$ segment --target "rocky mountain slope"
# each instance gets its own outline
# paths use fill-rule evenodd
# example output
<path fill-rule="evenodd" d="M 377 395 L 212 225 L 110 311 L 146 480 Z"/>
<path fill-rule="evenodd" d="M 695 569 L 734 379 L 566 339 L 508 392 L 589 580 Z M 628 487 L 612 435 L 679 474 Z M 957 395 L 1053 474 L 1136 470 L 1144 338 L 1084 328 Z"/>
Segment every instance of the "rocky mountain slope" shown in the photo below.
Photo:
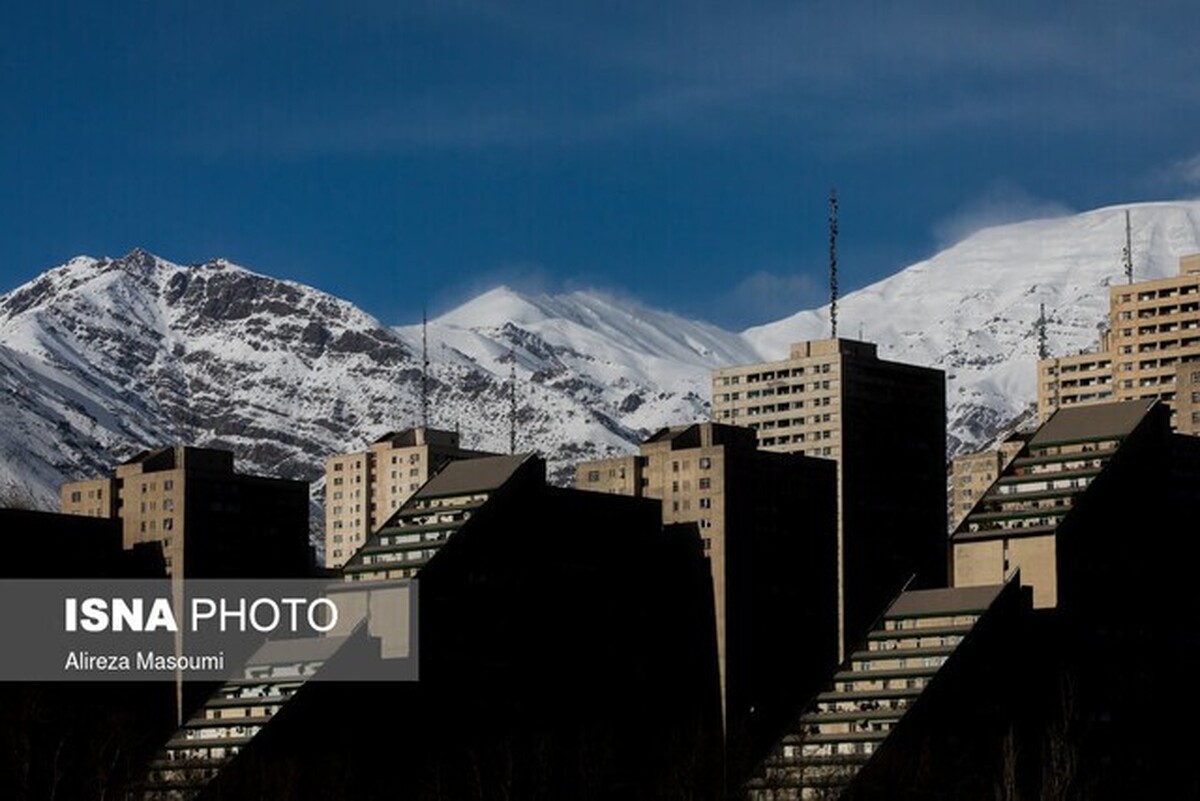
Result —
<path fill-rule="evenodd" d="M 258 275 L 222 260 L 184 267 L 136 250 L 118 259 L 76 258 L 0 298 L 0 500 L 53 508 L 61 481 L 101 470 L 144 447 L 175 441 L 231 447 L 244 470 L 314 480 L 328 454 L 362 446 L 384 431 L 420 420 L 421 326 L 388 327 L 345 301 L 297 283 Z M 786 355 L 788 343 L 828 333 L 828 308 L 807 311 L 739 334 L 596 292 L 530 297 L 502 286 L 428 323 L 430 424 L 459 430 L 470 447 L 507 451 L 511 372 L 515 372 L 518 448 L 542 450 L 561 480 L 576 459 L 626 451 L 660 425 L 703 418 L 708 410 L 710 372 L 715 366 Z M 1093 345 L 1107 310 L 1107 285 L 1123 280 L 1124 206 L 1067 217 L 985 229 L 935 256 L 844 297 L 839 304 L 840 334 L 877 341 L 883 357 L 942 367 L 948 374 L 951 444 L 958 449 L 983 441 L 1032 402 L 1038 308 L 1045 303 L 1051 353 L 1066 353 Z M 1136 273 L 1139 279 L 1175 274 L 1179 254 L 1200 251 L 1200 201 L 1132 205 Z"/>

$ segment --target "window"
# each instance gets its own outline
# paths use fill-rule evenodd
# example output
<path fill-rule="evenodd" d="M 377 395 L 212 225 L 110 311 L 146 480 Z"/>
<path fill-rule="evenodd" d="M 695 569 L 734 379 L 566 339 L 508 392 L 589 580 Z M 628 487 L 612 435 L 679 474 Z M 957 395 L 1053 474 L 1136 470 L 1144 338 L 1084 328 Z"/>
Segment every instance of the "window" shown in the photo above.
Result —
<path fill-rule="evenodd" d="M 698 522 L 701 529 L 707 529 L 712 527 L 711 520 L 707 519 L 702 519 Z"/>
<path fill-rule="evenodd" d="M 409 460 L 410 464 L 414 464 L 420 462 L 420 453 L 414 453 L 409 456 Z"/>
<path fill-rule="evenodd" d="M 592 470 L 587 473 L 587 482 L 594 483 L 599 481 L 601 477 L 601 474 L 599 470 Z"/>
<path fill-rule="evenodd" d="M 699 460 L 699 467 L 706 470 L 711 468 L 711 463 L 712 461 L 710 457 L 701 457 Z"/>
<path fill-rule="evenodd" d="M 70 498 L 72 502 L 80 502 L 82 497 L 81 491 L 72 491 Z"/>
<path fill-rule="evenodd" d="M 711 488 L 711 478 L 704 477 L 699 479 L 698 486 L 699 490 L 706 490 Z"/>
<path fill-rule="evenodd" d="M 341 486 L 343 483 L 343 479 L 340 477 L 335 477 L 334 482 L 333 482 L 335 486 Z"/>
<path fill-rule="evenodd" d="M 173 518 L 165 518 L 163 521 L 162 527 L 164 531 L 169 531 L 173 530 Z"/>
<path fill-rule="evenodd" d="M 703 509 L 707 509 L 711 508 L 711 498 L 705 497 L 699 499 L 699 507 Z"/>

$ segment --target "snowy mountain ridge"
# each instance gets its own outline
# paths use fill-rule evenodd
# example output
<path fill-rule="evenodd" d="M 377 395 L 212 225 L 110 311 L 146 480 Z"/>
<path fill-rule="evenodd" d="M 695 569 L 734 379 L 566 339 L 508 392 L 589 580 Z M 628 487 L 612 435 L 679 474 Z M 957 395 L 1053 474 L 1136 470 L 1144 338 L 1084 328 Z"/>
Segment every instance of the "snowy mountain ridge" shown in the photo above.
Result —
<path fill-rule="evenodd" d="M 120 259 L 77 257 L 0 297 L 0 487 L 0 498 L 53 509 L 61 481 L 102 471 L 141 448 L 176 441 L 233 448 L 241 470 L 315 480 L 327 455 L 364 447 L 375 435 L 419 421 L 421 326 L 389 327 L 347 302 L 298 283 L 258 275 L 221 259 L 186 267 L 135 250 Z M 431 425 L 461 429 L 465 445 L 507 451 L 508 379 L 516 370 L 520 449 L 541 449 L 562 481 L 576 459 L 626 452 L 658 426 L 704 418 L 709 411 L 710 371 L 717 366 L 784 357 L 791 342 L 828 336 L 827 306 L 736 333 L 599 292 L 530 296 L 500 286 L 433 320 L 428 325 Z M 1034 396 L 1035 325 L 1044 302 L 1052 354 L 1090 348 L 1107 313 L 1107 286 L 1120 280 L 1125 208 L 1132 210 L 1136 278 L 1174 275 L 1179 255 L 1200 251 L 1200 202 L 1172 202 L 1107 208 L 1067 217 L 989 228 L 880 282 L 849 293 L 838 302 L 841 334 L 879 342 L 881 357 L 940 367 L 947 371 L 951 445 L 959 449 L 981 442 L 1028 407 Z"/>

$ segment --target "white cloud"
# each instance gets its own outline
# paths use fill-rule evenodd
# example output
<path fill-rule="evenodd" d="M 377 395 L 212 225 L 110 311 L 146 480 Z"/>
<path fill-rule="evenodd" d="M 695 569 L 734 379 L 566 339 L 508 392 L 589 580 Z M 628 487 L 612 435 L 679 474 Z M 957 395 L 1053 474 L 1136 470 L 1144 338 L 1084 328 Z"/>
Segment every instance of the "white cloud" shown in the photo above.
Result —
<path fill-rule="evenodd" d="M 790 274 L 780 275 L 761 270 L 749 275 L 740 281 L 722 302 L 728 311 L 726 316 L 737 321 L 742 328 L 747 324 L 756 324 L 778 319 L 822 302 L 821 288 L 811 275 L 803 274 Z"/>
<path fill-rule="evenodd" d="M 1066 216 L 1075 212 L 1067 206 L 1059 202 L 1035 197 L 1011 182 L 1002 180 L 993 183 L 981 194 L 963 204 L 958 210 L 934 223 L 932 232 L 939 249 L 951 246 L 983 228 L 1035 219 Z"/>
<path fill-rule="evenodd" d="M 1176 182 L 1180 181 L 1190 186 L 1200 186 L 1200 154 L 1197 154 L 1177 162 L 1171 167 L 1170 173 Z"/>

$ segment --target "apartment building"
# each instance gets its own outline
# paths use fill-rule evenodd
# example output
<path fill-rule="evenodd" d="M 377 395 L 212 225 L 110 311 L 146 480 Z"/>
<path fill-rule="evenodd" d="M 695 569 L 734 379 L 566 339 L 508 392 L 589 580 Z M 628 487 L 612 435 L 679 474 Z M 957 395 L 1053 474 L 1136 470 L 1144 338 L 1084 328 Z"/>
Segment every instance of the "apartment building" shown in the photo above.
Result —
<path fill-rule="evenodd" d="M 945 380 L 942 371 L 879 359 L 875 344 L 842 339 L 794 343 L 786 360 L 717 369 L 713 376 L 713 417 L 716 422 L 753 428 L 763 449 L 832 459 L 838 467 L 838 519 L 839 633 L 845 650 L 870 626 L 876 614 L 915 573 L 921 587 L 944 584 L 946 521 L 946 429 Z"/>
<path fill-rule="evenodd" d="M 454 469 L 442 470 L 425 484 L 352 555 L 342 568 L 346 581 L 371 581 L 414 577 L 429 561 L 441 546 L 481 508 L 494 493 L 512 481 L 540 480 L 539 461 L 528 454 L 484 456 L 455 464 Z"/>
<path fill-rule="evenodd" d="M 657 502 L 547 486 L 544 461 L 531 453 L 455 461 L 422 486 L 347 564 L 333 592 L 380 593 L 415 575 L 414 594 L 421 681 L 321 681 L 323 671 L 344 667 L 347 647 L 381 655 L 384 644 L 362 625 L 351 636 L 271 643 L 247 663 L 239 677 L 224 684 L 166 743 L 151 765 L 144 798 L 357 797 L 421 797 L 434 785 L 442 798 L 478 796 L 480 775 L 488 787 L 520 797 L 625 796 L 631 787 L 645 788 L 646 797 L 663 797 L 682 788 L 693 798 L 720 780 L 720 729 L 711 599 L 701 545 L 695 531 L 663 528 Z M 327 736 L 329 732 L 388 731 L 388 737 Z M 371 600 L 372 615 L 389 613 Z"/>
<path fill-rule="evenodd" d="M 141 543 L 161 542 L 168 572 L 174 576 L 207 577 L 264 576 L 304 576 L 311 566 L 308 539 L 308 483 L 235 473 L 233 453 L 223 450 L 186 447 L 177 445 L 143 452 L 116 467 L 112 475 L 67 483 L 59 489 L 62 513 L 120 519 L 126 549 Z"/>
<path fill-rule="evenodd" d="M 363 451 L 332 456 L 326 461 L 325 536 L 325 565 L 337 569 L 418 489 L 448 462 L 490 454 L 461 448 L 459 433 L 423 427 L 384 434 Z"/>
<path fill-rule="evenodd" d="M 715 613 L 719 673 L 731 755 L 731 771 L 737 773 L 762 748 L 793 707 L 818 688 L 820 680 L 837 661 L 836 602 L 836 466 L 829 460 L 760 450 L 754 430 L 707 422 L 664 428 L 643 442 L 637 455 L 580 463 L 576 469 L 576 488 L 661 500 L 664 523 L 696 526 L 710 566 Z"/>
<path fill-rule="evenodd" d="M 1186 560 L 1181 561 L 1174 546 L 1147 547 L 1138 543 L 1144 533 L 1177 529 L 1180 510 L 1190 507 L 1200 489 L 1200 439 L 1171 432 L 1169 410 L 1162 400 L 1138 400 L 1057 410 L 1036 432 L 987 493 L 960 524 L 951 538 L 951 565 L 953 586 L 991 585 L 1020 571 L 1022 583 L 1032 588 L 1034 607 L 1063 609 L 1095 616 L 1109 614 L 1109 626 L 1125 616 L 1151 613 L 1160 619 L 1173 608 L 1175 594 L 1186 582 Z M 1116 582 L 1126 587 L 1122 594 L 1112 593 Z"/>
<path fill-rule="evenodd" d="M 1038 363 L 1038 405 L 1040 420 L 1045 421 L 1056 409 L 1107 402 L 1157 398 L 1163 400 L 1172 410 L 1172 426 L 1181 433 L 1200 434 L 1200 253 L 1180 258 L 1178 276 L 1110 287 L 1110 312 L 1107 331 L 1095 352 L 1043 360 Z"/>
<path fill-rule="evenodd" d="M 1021 615 L 1028 606 L 1015 581 L 1007 585 L 902 592 L 888 607 L 820 694 L 811 702 L 745 784 L 745 796 L 753 801 L 806 801 L 810 799 L 895 797 L 900 787 L 922 799 L 910 774 L 919 774 L 921 783 L 945 786 L 965 762 L 967 750 L 955 742 L 954 759 L 930 760 L 927 738 L 943 731 L 965 731 L 971 725 L 978 740 L 990 737 L 989 714 L 972 715 L 972 707 L 982 700 L 985 705 L 1008 688 L 990 683 L 986 672 L 1008 660 L 993 660 L 980 652 L 1005 649 L 1016 652 L 995 633 L 996 621 Z M 915 711 L 919 699 L 925 711 L 924 720 Z M 931 722 L 927 711 L 941 706 Z"/>
<path fill-rule="evenodd" d="M 950 503 L 951 531 L 957 526 L 987 491 L 1015 456 L 1020 452 L 1028 438 L 1027 434 L 1015 432 L 1006 437 L 994 447 L 973 453 L 956 456 L 951 462 Z"/>

